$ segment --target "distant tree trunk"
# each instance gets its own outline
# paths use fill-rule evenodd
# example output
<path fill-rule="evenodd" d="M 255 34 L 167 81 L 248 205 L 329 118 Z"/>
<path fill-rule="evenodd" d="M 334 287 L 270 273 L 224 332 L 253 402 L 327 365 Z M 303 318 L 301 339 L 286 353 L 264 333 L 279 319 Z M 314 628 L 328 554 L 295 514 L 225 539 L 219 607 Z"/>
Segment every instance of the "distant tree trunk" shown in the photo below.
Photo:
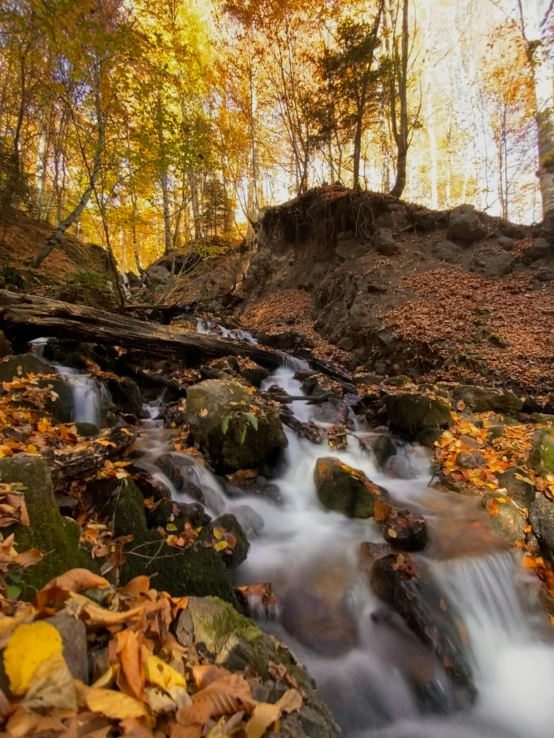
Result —
<path fill-rule="evenodd" d="M 38 268 L 59 243 L 64 234 L 71 225 L 76 222 L 89 202 L 91 196 L 94 192 L 95 184 L 101 169 L 102 156 L 105 144 L 106 132 L 106 123 L 102 114 L 100 98 L 100 81 L 98 78 L 98 83 L 95 92 L 95 103 L 97 123 L 97 129 L 98 137 L 92 167 L 90 171 L 89 183 L 77 204 L 65 219 L 61 220 L 55 230 L 49 238 L 44 246 L 32 262 L 33 267 Z"/>
<path fill-rule="evenodd" d="M 396 197 L 401 197 L 406 185 L 407 158 L 409 143 L 407 87 L 409 48 L 409 0 L 402 0 L 402 20 L 401 47 L 399 52 L 395 39 L 393 41 L 394 55 L 392 76 L 393 84 L 391 91 L 391 111 L 394 111 L 392 116 L 393 132 L 397 148 L 396 180 L 390 194 Z M 396 111 L 396 96 L 398 96 L 399 108 L 399 122 Z"/>
<path fill-rule="evenodd" d="M 547 30 L 552 17 L 553 3 L 549 4 L 546 16 L 540 21 L 537 0 L 518 0 L 521 33 L 523 37 L 534 86 L 539 166 L 539 177 L 544 219 L 550 228 L 554 228 L 554 101 L 553 97 L 554 81 L 554 69 L 547 50 Z"/>
<path fill-rule="evenodd" d="M 162 194 L 162 205 L 164 229 L 164 253 L 167 254 L 171 252 L 172 248 L 171 225 L 171 220 L 169 190 L 168 167 L 163 127 L 162 107 L 160 95 L 158 95 L 157 103 L 158 123 L 158 137 L 160 160 L 160 182 Z"/>
<path fill-rule="evenodd" d="M 201 221 L 200 202 L 197 177 L 193 172 L 188 172 L 188 178 L 191 195 L 191 204 L 193 219 L 194 240 L 201 241 L 203 237 Z"/>

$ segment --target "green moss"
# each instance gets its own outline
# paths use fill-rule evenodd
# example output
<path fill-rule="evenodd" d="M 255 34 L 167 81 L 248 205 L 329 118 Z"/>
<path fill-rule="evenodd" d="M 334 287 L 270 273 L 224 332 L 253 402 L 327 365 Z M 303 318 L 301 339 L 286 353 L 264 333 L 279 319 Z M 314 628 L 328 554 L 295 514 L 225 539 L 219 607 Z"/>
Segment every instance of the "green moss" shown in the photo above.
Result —
<path fill-rule="evenodd" d="M 444 429 L 452 426 L 452 417 L 449 407 L 443 400 L 415 394 L 398 394 L 387 396 L 385 401 L 388 421 L 392 429 L 402 434 L 414 438 L 420 431 L 430 428 Z"/>
<path fill-rule="evenodd" d="M 252 643 L 261 638 L 263 638 L 263 634 L 257 625 L 250 619 L 241 614 L 227 603 L 223 601 L 218 597 L 208 596 L 207 599 L 220 605 L 220 614 L 213 618 L 210 625 L 212 638 L 217 641 L 221 639 L 226 638 L 233 634 L 249 643 Z"/>
<path fill-rule="evenodd" d="M 368 518 L 373 516 L 375 501 L 381 496 L 379 488 L 367 479 L 363 473 L 351 468 L 332 457 L 325 457 L 317 460 L 314 478 L 319 500 L 326 508 L 343 514 L 351 518 Z"/>
<path fill-rule="evenodd" d="M 70 303 L 87 305 L 93 307 L 106 310 L 114 310 L 117 306 L 117 302 L 115 294 L 107 275 L 102 273 L 88 270 L 83 270 L 71 274 L 58 296 L 59 299 Z"/>
<path fill-rule="evenodd" d="M 554 428 L 537 430 L 533 435 L 531 451 L 527 461 L 527 465 L 542 475 L 554 474 Z"/>
<path fill-rule="evenodd" d="M 76 522 L 60 515 L 55 503 L 52 484 L 48 468 L 44 460 L 38 456 L 21 455 L 0 460 L 0 474 L 3 482 L 12 483 L 19 483 L 25 486 L 24 494 L 30 522 L 30 526 L 14 525 L 4 531 L 7 536 L 14 532 L 17 551 L 21 552 L 36 546 L 44 555 L 42 561 L 24 570 L 21 575 L 23 587 L 22 598 L 31 600 L 38 590 L 51 579 L 73 568 L 79 567 L 97 570 L 97 566 L 85 549 L 79 546 L 80 528 Z"/>

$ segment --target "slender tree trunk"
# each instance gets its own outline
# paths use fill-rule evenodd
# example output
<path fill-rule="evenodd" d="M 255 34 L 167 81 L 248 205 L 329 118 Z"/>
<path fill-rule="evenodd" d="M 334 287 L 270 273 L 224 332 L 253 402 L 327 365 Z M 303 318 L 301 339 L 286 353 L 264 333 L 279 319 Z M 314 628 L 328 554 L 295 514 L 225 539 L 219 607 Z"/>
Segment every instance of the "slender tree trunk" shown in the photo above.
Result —
<path fill-rule="evenodd" d="M 518 5 L 522 35 L 524 40 L 534 88 L 539 166 L 539 179 L 544 218 L 549 227 L 554 228 L 554 101 L 553 97 L 554 81 L 554 70 L 552 62 L 548 55 L 546 34 L 552 20 L 552 5 L 549 5 L 550 16 L 540 20 L 537 0 L 518 0 Z"/>
<path fill-rule="evenodd" d="M 398 86 L 397 91 L 400 108 L 400 127 L 396 126 L 394 131 L 397 148 L 397 165 L 396 180 L 390 194 L 396 197 L 401 197 L 406 185 L 406 173 L 409 142 L 407 87 L 409 49 L 409 0 L 402 0 L 402 20 L 401 49 L 399 55 L 397 52 L 394 62 L 397 67 L 397 74 Z M 390 105 L 395 106 L 396 102 L 394 98 Z"/>
<path fill-rule="evenodd" d="M 95 188 L 95 184 L 100 172 L 103 152 L 104 151 L 106 132 L 106 123 L 102 115 L 100 96 L 100 80 L 97 80 L 97 88 L 95 92 L 95 101 L 98 137 L 94 157 L 92 169 L 90 171 L 89 184 L 77 204 L 65 219 L 61 220 L 55 230 L 49 238 L 44 246 L 32 262 L 33 267 L 38 268 L 59 243 L 64 234 L 71 225 L 76 222 L 87 205 Z"/>
<path fill-rule="evenodd" d="M 191 195 L 191 204 L 193 219 L 193 231 L 195 240 L 202 241 L 203 236 L 201 223 L 200 202 L 197 177 L 193 172 L 189 172 L 188 175 L 189 184 Z"/>

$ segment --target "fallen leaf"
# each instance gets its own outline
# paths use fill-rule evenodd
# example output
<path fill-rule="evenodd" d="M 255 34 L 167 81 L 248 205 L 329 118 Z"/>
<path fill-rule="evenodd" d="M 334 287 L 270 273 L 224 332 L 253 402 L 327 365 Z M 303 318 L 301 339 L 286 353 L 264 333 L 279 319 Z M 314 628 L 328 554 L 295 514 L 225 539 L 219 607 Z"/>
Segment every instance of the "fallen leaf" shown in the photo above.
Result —
<path fill-rule="evenodd" d="M 62 641 L 59 632 L 51 625 L 43 621 L 19 625 L 11 635 L 4 653 L 4 668 L 10 682 L 10 690 L 16 694 L 24 694 L 27 690 L 34 674 L 39 666 L 53 655 L 62 651 Z"/>
<path fill-rule="evenodd" d="M 92 687 L 88 688 L 81 683 L 81 688 L 85 687 L 83 694 L 87 708 L 92 712 L 100 714 L 112 719 L 123 720 L 127 718 L 135 718 L 148 717 L 149 713 L 145 704 L 130 696 L 114 690 Z"/>
<path fill-rule="evenodd" d="M 50 708 L 59 708 L 77 711 L 77 701 L 74 680 L 60 651 L 52 655 L 48 660 L 40 664 L 33 674 L 27 693 L 22 701 L 21 705 L 33 710 L 42 710 Z"/>
<path fill-rule="evenodd" d="M 152 655 L 147 658 L 145 665 L 145 675 L 146 681 L 167 691 L 174 686 L 179 686 L 186 687 L 186 682 L 183 676 L 168 664 L 156 656 Z"/>
<path fill-rule="evenodd" d="M 35 599 L 35 604 L 38 609 L 42 608 L 49 602 L 60 599 L 63 601 L 72 592 L 77 592 L 82 589 L 97 588 L 105 589 L 111 587 L 110 583 L 104 578 L 86 569 L 81 568 L 77 568 L 68 571 L 64 574 L 53 579 L 44 586 L 38 593 Z"/>
<path fill-rule="evenodd" d="M 276 704 L 262 703 L 258 703 L 254 709 L 251 719 L 247 723 L 245 730 L 247 738 L 261 738 L 268 728 L 278 720 L 281 714 L 281 708 Z"/>

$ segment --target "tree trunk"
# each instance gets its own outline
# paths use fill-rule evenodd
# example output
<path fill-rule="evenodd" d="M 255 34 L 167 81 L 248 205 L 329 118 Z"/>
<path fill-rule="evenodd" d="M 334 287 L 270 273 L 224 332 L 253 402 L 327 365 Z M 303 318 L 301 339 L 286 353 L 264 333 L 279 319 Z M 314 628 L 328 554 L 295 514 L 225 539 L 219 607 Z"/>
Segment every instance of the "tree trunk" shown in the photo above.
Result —
<path fill-rule="evenodd" d="M 409 142 L 407 87 L 409 48 L 409 0 L 402 0 L 402 27 L 400 52 L 395 48 L 395 55 L 396 77 L 398 81 L 398 87 L 397 91 L 400 107 L 400 128 L 396 124 L 394 132 L 397 147 L 397 167 L 396 180 L 390 194 L 396 197 L 400 198 L 406 186 L 406 179 L 407 157 Z M 390 105 L 395 107 L 396 101 L 393 97 Z"/>
<path fill-rule="evenodd" d="M 32 263 L 33 267 L 38 268 L 59 243 L 64 234 L 71 225 L 76 222 L 87 205 L 94 190 L 96 181 L 100 172 L 103 152 L 105 143 L 106 127 L 100 107 L 100 91 L 98 86 L 95 95 L 98 138 L 88 187 L 82 195 L 78 203 L 65 219 L 61 221 L 42 249 L 37 255 Z"/>
<path fill-rule="evenodd" d="M 537 0 L 518 0 L 521 31 L 525 44 L 534 87 L 539 165 L 539 177 L 544 219 L 550 228 L 554 228 L 554 101 L 553 97 L 554 81 L 554 68 L 548 54 L 546 33 L 551 24 L 552 4 L 548 7 L 547 16 L 540 22 Z"/>

